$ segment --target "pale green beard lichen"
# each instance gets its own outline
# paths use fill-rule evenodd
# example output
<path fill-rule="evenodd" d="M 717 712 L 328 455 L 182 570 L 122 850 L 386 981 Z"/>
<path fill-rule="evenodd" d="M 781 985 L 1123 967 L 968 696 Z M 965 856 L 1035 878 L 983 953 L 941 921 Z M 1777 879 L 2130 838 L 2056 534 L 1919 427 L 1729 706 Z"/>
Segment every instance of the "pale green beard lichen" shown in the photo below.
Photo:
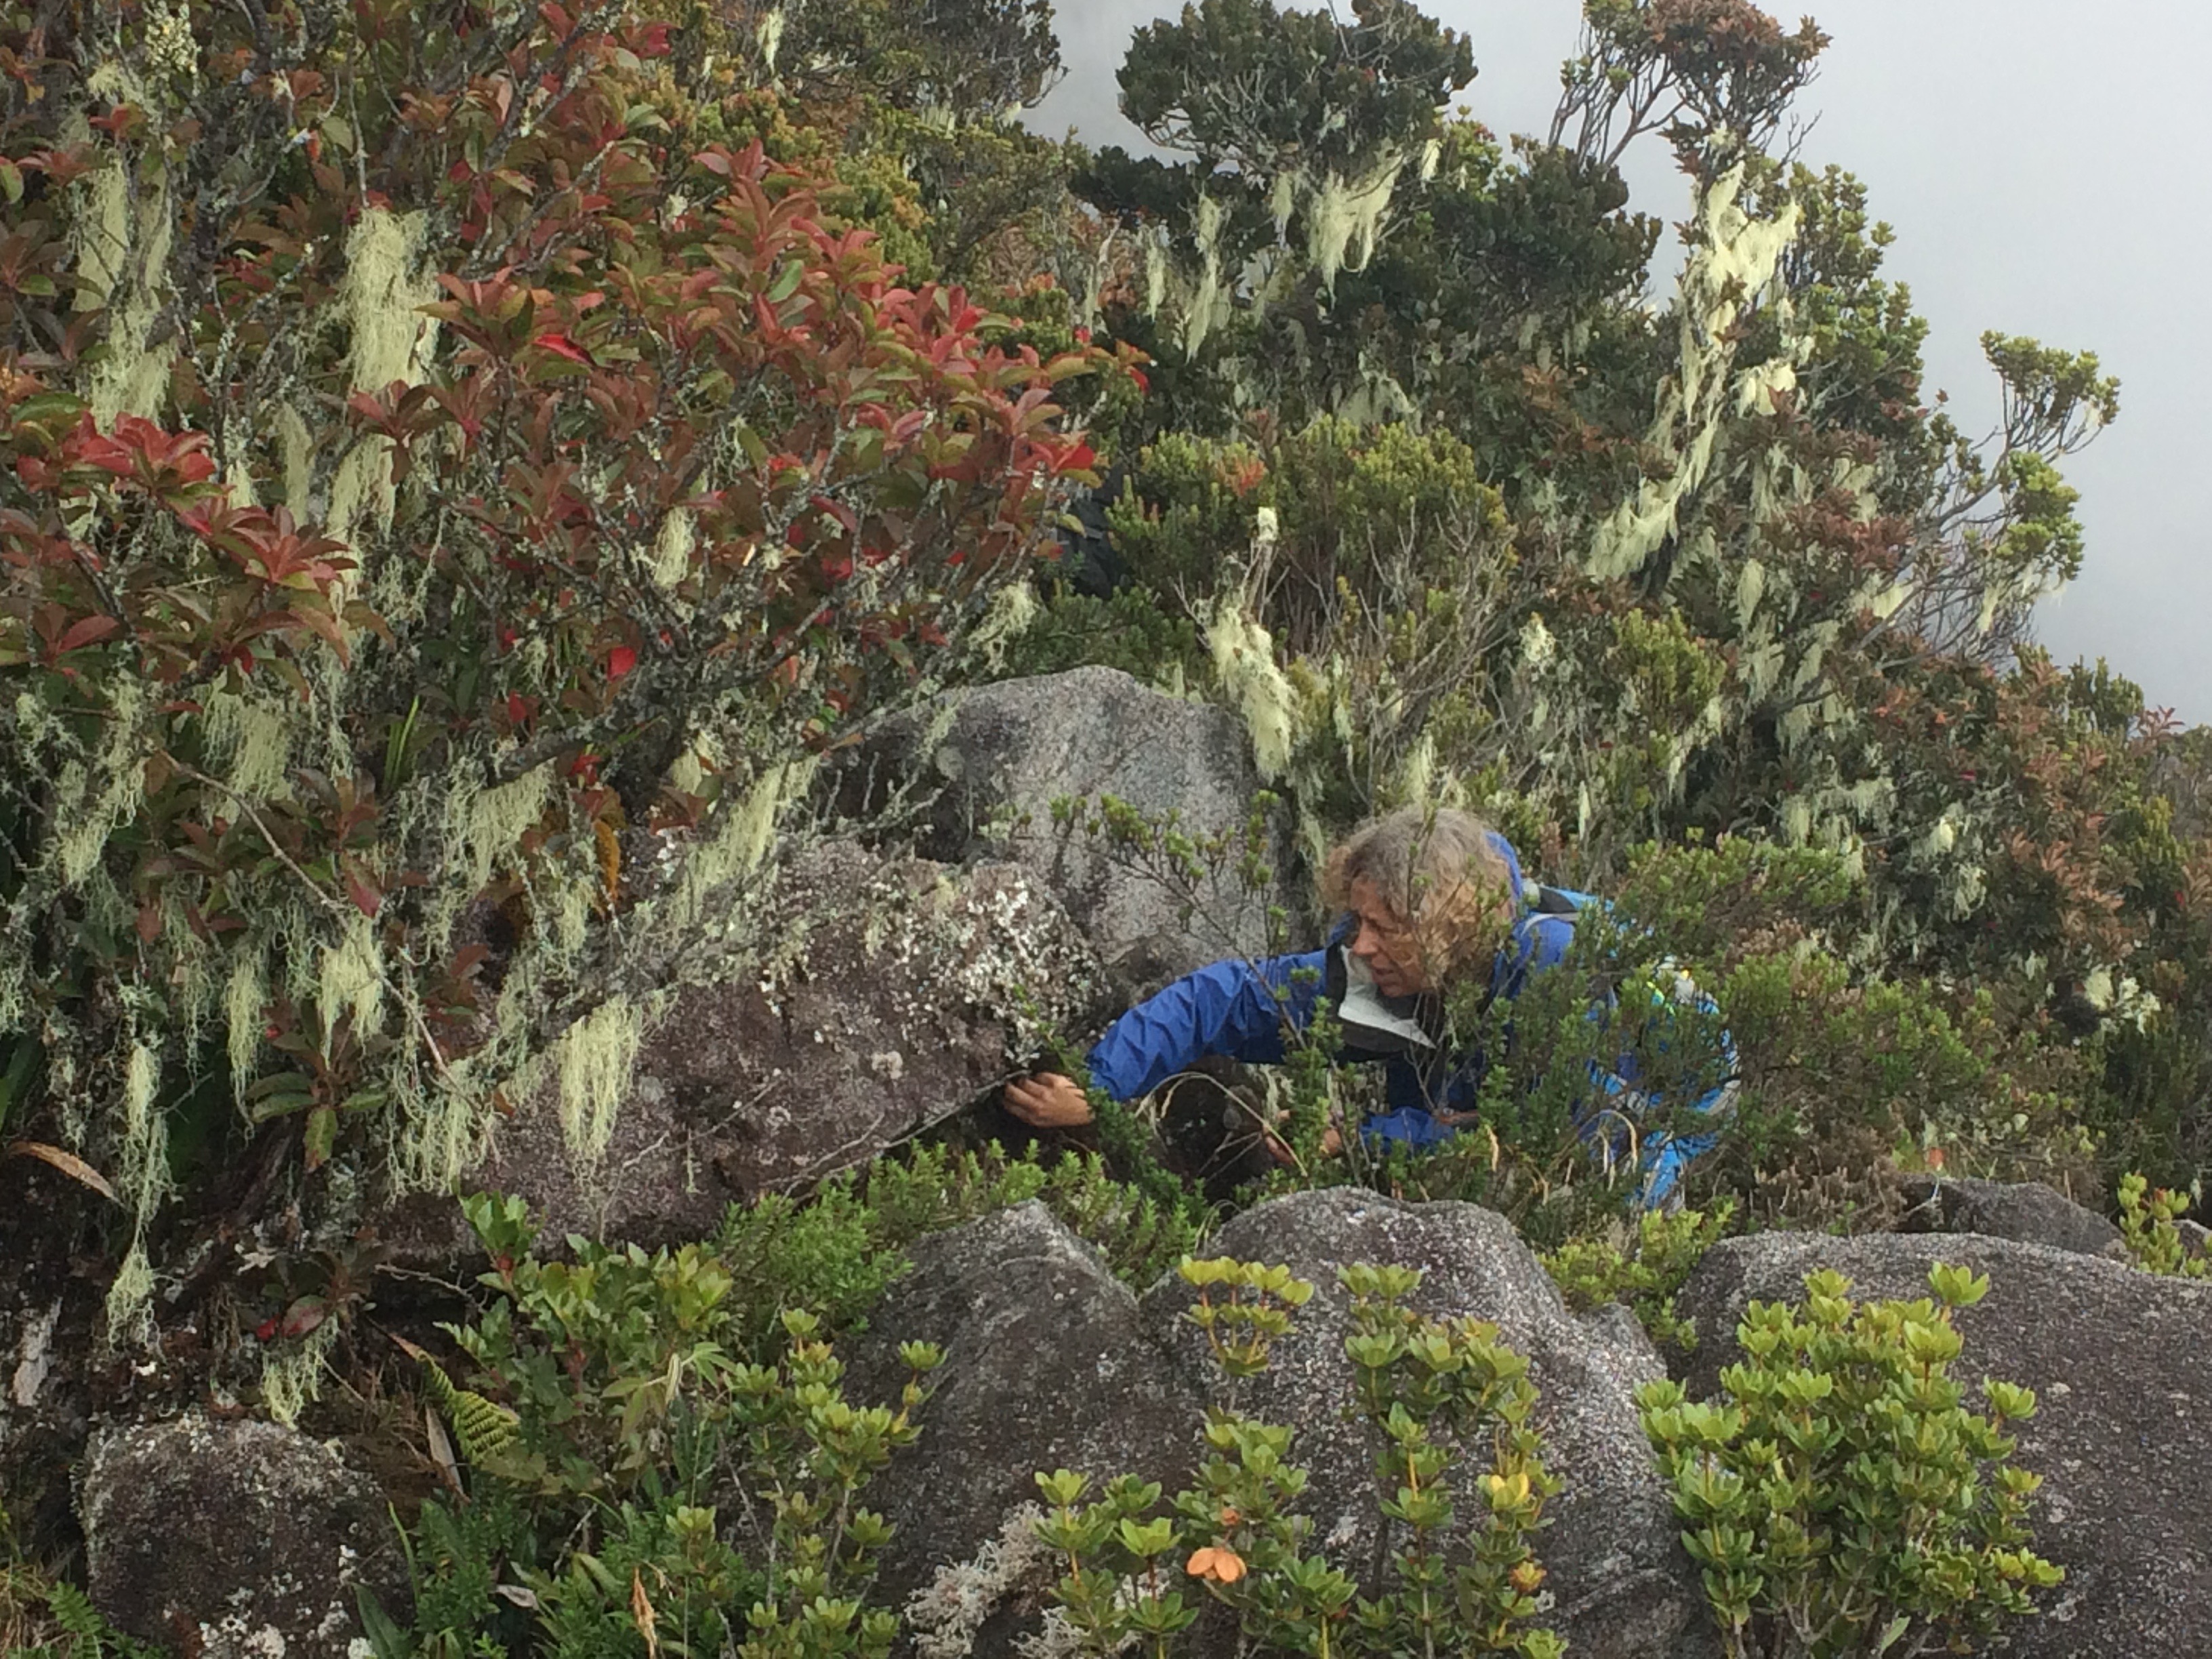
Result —
<path fill-rule="evenodd" d="M 1006 649 L 1032 627 L 1042 611 L 1032 587 L 1028 581 L 1014 581 L 994 594 L 982 618 L 969 633 L 966 644 L 989 678 L 996 678 L 1004 672 Z"/>
<path fill-rule="evenodd" d="M 1206 337 L 1231 316 L 1233 302 L 1223 279 L 1221 236 L 1226 217 L 1218 202 L 1209 194 L 1200 197 L 1194 231 L 1201 269 L 1186 303 L 1182 346 L 1186 357 L 1195 357 Z"/>
<path fill-rule="evenodd" d="M 210 759 L 224 768 L 227 782 L 241 796 L 256 800 L 268 798 L 282 787 L 291 757 L 292 731 L 289 716 L 296 703 L 277 702 L 250 688 L 238 694 L 217 689 L 205 696 L 204 716 Z"/>
<path fill-rule="evenodd" d="M 284 504 L 297 521 L 304 523 L 311 519 L 313 438 L 302 415 L 289 403 L 277 407 L 274 421 L 282 466 Z"/>
<path fill-rule="evenodd" d="M 1797 234 L 1802 210 L 1793 202 L 1768 219 L 1753 218 L 1739 205 L 1746 175 L 1741 164 L 1709 185 L 1697 206 L 1698 239 L 1680 277 L 1676 307 L 1680 338 L 1677 371 L 1665 384 L 1648 441 L 1673 464 L 1665 476 L 1650 478 L 1598 526 L 1586 558 L 1587 568 L 1601 578 L 1621 577 L 1640 568 L 1675 533 L 1681 506 L 1703 485 L 1711 470 L 1723 422 L 1732 411 L 1751 410 L 1795 384 L 1795 364 L 1781 360 L 1751 366 L 1731 387 L 1729 377 L 1737 352 L 1737 323 L 1746 307 L 1772 289 L 1784 255 Z"/>
<path fill-rule="evenodd" d="M 523 834 L 544 817 L 553 781 L 550 765 L 540 765 L 512 781 L 465 798 L 465 817 L 456 838 L 466 851 L 473 888 L 481 889 L 489 881 L 497 861 L 516 851 Z"/>
<path fill-rule="evenodd" d="M 1231 703 L 1243 719 L 1252 742 L 1255 767 L 1263 783 L 1272 783 L 1286 771 L 1299 732 L 1298 701 L 1296 691 L 1275 660 L 1272 635 L 1244 608 L 1234 591 L 1224 596 L 1206 625 L 1206 638 L 1218 680 Z"/>
<path fill-rule="evenodd" d="M 728 902 L 731 890 L 757 872 L 767 858 L 780 814 L 787 803 L 801 797 L 811 785 L 817 763 L 811 758 L 769 769 L 741 799 L 723 804 L 715 835 L 692 852 L 659 921 L 673 934 L 690 931 L 705 918 L 711 902 Z"/>
<path fill-rule="evenodd" d="M 150 1312 L 155 1282 L 143 1238 L 134 1238 L 110 1286 L 106 1304 L 106 1334 L 111 1346 L 120 1347 L 150 1338 L 152 1330 Z"/>
<path fill-rule="evenodd" d="M 122 1094 L 123 1133 L 118 1149 L 114 1185 L 133 1218 L 133 1238 L 126 1258 L 110 1289 L 106 1309 L 109 1340 L 118 1343 L 146 1329 L 154 1281 L 145 1248 L 145 1232 L 153 1214 L 167 1192 L 167 1122 L 153 1109 L 160 1076 L 159 1056 L 143 1042 L 133 1042 L 125 1064 Z"/>
<path fill-rule="evenodd" d="M 691 556 L 696 543 L 696 528 L 693 515 L 682 508 L 672 509 L 664 520 L 654 542 L 651 570 L 655 582 L 665 589 L 674 589 L 690 574 Z"/>
<path fill-rule="evenodd" d="M 1341 270 L 1362 270 L 1370 263 L 1406 160 L 1401 153 L 1387 149 L 1372 167 L 1348 179 L 1331 169 L 1317 185 L 1307 185 L 1304 189 L 1308 259 L 1320 276 L 1326 292 L 1333 297 L 1335 277 Z"/>
<path fill-rule="evenodd" d="M 223 1010 L 227 1030 L 226 1051 L 237 1097 L 242 1103 L 253 1078 L 254 1063 L 259 1050 L 270 998 L 265 958 L 258 941 L 237 948 L 224 993 Z"/>
<path fill-rule="evenodd" d="M 385 987 L 380 951 L 374 927 L 367 916 L 356 913 L 349 918 L 339 942 L 323 951 L 319 1001 L 325 1029 L 334 1029 L 341 1016 L 350 1013 L 357 1036 L 377 1031 L 382 1020 Z"/>
<path fill-rule="evenodd" d="M 108 702 L 112 717 L 94 764 L 89 769 L 73 762 L 64 768 L 57 783 L 52 820 L 58 827 L 56 845 L 57 867 L 64 888 L 81 889 L 97 869 L 111 831 L 133 816 L 143 802 L 143 760 L 138 750 L 147 708 L 146 684 L 135 678 L 118 678 L 110 690 Z"/>
<path fill-rule="evenodd" d="M 366 210 L 347 237 L 345 272 L 334 308 L 350 332 L 347 380 L 351 391 L 380 392 L 396 380 L 417 384 L 434 349 L 438 324 L 420 312 L 437 297 L 436 283 L 422 259 L 428 216 L 422 212 L 403 215 L 374 207 Z M 373 436 L 356 441 L 340 464 L 332 483 L 328 522 L 331 535 L 352 544 L 367 511 L 380 529 L 390 529 L 395 505 L 387 440 Z"/>
<path fill-rule="evenodd" d="M 263 1403 L 276 1421 L 288 1427 L 295 1426 L 301 1412 L 319 1396 L 320 1382 L 329 1354 L 339 1333 L 339 1321 L 331 1317 L 293 1342 L 277 1344 L 266 1350 L 261 1380 Z"/>
<path fill-rule="evenodd" d="M 558 1091 L 559 1116 L 568 1152 L 578 1166 L 588 1169 L 601 1159 L 611 1138 L 616 1112 L 629 1089 L 644 1033 L 641 1012 L 628 1000 L 617 998 L 601 1006 L 568 1028 L 554 1047 L 553 1056 Z"/>
<path fill-rule="evenodd" d="M 160 414 L 177 347 L 173 339 L 150 349 L 146 343 L 163 310 L 176 212 L 165 167 L 149 151 L 147 177 L 136 177 L 120 155 L 101 165 L 87 184 L 87 210 L 75 227 L 78 274 L 85 280 L 77 301 L 80 310 L 108 309 L 107 352 L 88 375 L 88 400 L 97 425 L 109 428 L 119 412 L 154 418 Z M 118 64 L 96 68 L 88 78 L 87 91 L 101 100 L 144 106 L 146 91 Z M 81 112 L 69 122 L 72 143 L 89 143 L 90 125 Z"/>

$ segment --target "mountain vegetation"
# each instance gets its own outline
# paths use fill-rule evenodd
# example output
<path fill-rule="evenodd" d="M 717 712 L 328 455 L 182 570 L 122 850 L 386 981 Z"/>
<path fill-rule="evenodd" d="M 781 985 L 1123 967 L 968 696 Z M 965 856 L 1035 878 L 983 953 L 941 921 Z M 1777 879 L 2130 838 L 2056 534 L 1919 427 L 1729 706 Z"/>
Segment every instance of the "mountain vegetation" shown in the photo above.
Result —
<path fill-rule="evenodd" d="M 1200 0 L 1135 32 L 1118 83 L 1147 154 L 1043 137 L 1022 120 L 1061 72 L 1048 0 L 131 0 L 100 6 L 17 0 L 0 15 L 0 1138 L 101 1201 L 11 1224 L 23 1243 L 100 1264 L 108 1341 L 148 1344 L 207 1250 L 317 1188 L 450 1192 L 520 1100 L 550 1090 L 578 1158 L 602 1152 L 669 987 L 769 952 L 750 900 L 829 811 L 836 763 L 879 720 L 949 687 L 1100 664 L 1240 714 L 1303 875 L 1335 833 L 1405 801 L 1465 805 L 1504 827 L 1547 879 L 1616 896 L 1624 933 L 1655 941 L 1720 998 L 1746 1055 L 1741 1121 L 1693 1176 L 1692 1201 L 1754 1222 L 1850 1225 L 1899 1169 L 2044 1178 L 2107 1208 L 2139 1170 L 2176 1218 L 2212 1167 L 2212 755 L 2112 666 L 2058 664 L 2033 641 L 2033 608 L 2090 557 L 2064 468 L 2120 412 L 2119 386 L 2087 352 L 1990 333 L 1996 429 L 1962 431 L 1923 373 L 1925 332 L 1867 190 L 1795 125 L 1827 38 L 1740 0 L 1590 0 L 1548 132 L 1498 133 L 1471 88 L 1481 47 L 1401 1 Z M 1577 1139 L 1503 1108 L 1479 1156 L 1401 1179 L 1531 1215 L 1574 1176 Z M 1191 1240 L 1207 1216 L 1123 1124 L 1103 1168 L 994 1183 Z M 802 1262 L 742 1314 L 764 1370 L 714 1370 L 733 1421 L 767 1423 L 834 1362 L 780 1305 L 812 1283 Z M 1623 155 L 1663 144 L 1679 162 L 1679 200 L 1632 202 Z M 866 1188 L 843 1185 L 823 1213 L 780 1200 L 773 1217 L 867 1234 Z M 779 1642 L 823 1643 L 804 1574 L 778 1589 Z M 546 1395 L 551 1361 L 500 1347 L 489 1367 Z M 551 1329 L 556 1281 L 512 1277 L 499 1288 Z M 638 1522 L 640 1559 L 713 1543 Z M 1297 1167 L 1319 1168 L 1320 1117 L 1294 1117 Z M 1662 216 L 1682 228 L 1679 268 L 1658 264 Z M 443 1528 L 526 1523 L 453 1507 Z"/>

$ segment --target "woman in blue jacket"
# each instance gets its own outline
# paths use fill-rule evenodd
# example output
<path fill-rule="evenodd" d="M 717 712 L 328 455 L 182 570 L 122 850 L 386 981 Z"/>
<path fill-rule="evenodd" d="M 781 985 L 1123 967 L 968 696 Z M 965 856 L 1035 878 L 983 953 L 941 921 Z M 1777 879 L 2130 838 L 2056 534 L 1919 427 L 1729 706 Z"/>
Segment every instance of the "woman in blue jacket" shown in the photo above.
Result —
<path fill-rule="evenodd" d="M 1468 813 L 1406 808 L 1370 823 L 1331 856 L 1322 878 L 1323 898 L 1343 916 L 1327 949 L 1252 963 L 1239 959 L 1215 963 L 1173 983 L 1117 1019 L 1085 1058 L 1092 1084 L 1119 1102 L 1140 1098 L 1206 1055 L 1264 1063 L 1283 1060 L 1286 1040 L 1308 1024 L 1321 998 L 1328 999 L 1342 1032 L 1342 1059 L 1386 1064 L 1386 1104 L 1361 1129 L 1378 1146 L 1430 1147 L 1449 1139 L 1473 1112 L 1485 1067 L 1481 1056 L 1449 1052 L 1442 1041 L 1442 987 L 1486 969 L 1490 997 L 1516 999 L 1534 976 L 1559 964 L 1572 939 L 1577 902 L 1528 885 L 1511 844 Z M 1638 1059 L 1624 1054 L 1608 1073 L 1595 1067 L 1585 1128 L 1595 1139 L 1602 1124 L 1638 1123 L 1644 1203 L 1656 1206 L 1669 1198 L 1687 1161 L 1712 1144 L 1712 1134 L 1668 1134 L 1650 1093 L 1638 1088 Z M 1007 1085 L 1005 1105 L 1032 1127 L 1066 1128 L 1091 1121 L 1084 1091 L 1067 1077 L 1042 1073 Z M 1724 1112 L 1735 1091 L 1733 1047 L 1723 1038 L 1716 1079 L 1692 1105 L 1703 1115 Z M 1709 1012 L 1713 1006 L 1683 979 L 1675 994 Z"/>

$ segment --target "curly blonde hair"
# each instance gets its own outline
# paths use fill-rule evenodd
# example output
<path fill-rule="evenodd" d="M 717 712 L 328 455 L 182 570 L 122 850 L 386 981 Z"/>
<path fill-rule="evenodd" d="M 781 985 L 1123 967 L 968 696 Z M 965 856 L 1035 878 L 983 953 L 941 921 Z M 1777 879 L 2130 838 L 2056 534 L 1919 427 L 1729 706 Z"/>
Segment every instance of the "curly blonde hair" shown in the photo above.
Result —
<path fill-rule="evenodd" d="M 1320 882 L 1324 902 L 1339 910 L 1352 909 L 1354 884 L 1367 882 L 1411 933 L 1431 977 L 1440 985 L 1469 964 L 1487 964 L 1511 921 L 1510 876 L 1505 859 L 1493 844 L 1491 827 L 1472 814 L 1455 809 L 1413 806 L 1399 809 L 1365 823 L 1329 855 Z"/>

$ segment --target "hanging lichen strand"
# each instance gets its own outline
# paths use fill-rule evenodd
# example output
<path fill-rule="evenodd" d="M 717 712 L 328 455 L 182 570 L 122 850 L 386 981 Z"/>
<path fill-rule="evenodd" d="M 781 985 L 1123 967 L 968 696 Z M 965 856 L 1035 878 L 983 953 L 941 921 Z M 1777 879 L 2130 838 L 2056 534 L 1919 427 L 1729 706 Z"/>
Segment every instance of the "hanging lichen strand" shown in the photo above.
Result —
<path fill-rule="evenodd" d="M 439 295 L 434 276 L 423 266 L 428 216 L 424 211 L 401 215 L 377 206 L 366 210 L 347 236 L 344 276 L 334 310 L 349 334 L 345 370 L 349 392 L 381 392 L 395 383 L 417 385 L 435 353 L 439 324 L 422 312 Z M 392 529 L 395 506 L 389 439 L 365 434 L 346 449 L 330 488 L 329 527 L 333 536 L 356 545 Z M 390 620 L 408 619 L 404 577 L 376 583 L 375 599 Z"/>
<path fill-rule="evenodd" d="M 1802 210 L 1793 200 L 1763 218 L 1742 206 L 1747 166 L 1740 161 L 1701 187 L 1693 205 L 1692 245 L 1679 282 L 1674 309 L 1678 343 L 1677 366 L 1663 384 L 1648 442 L 1666 467 L 1598 524 L 1584 562 L 1593 575 L 1618 578 L 1639 569 L 1678 532 L 1681 507 L 1702 488 L 1714 464 L 1717 448 L 1731 418 L 1760 407 L 1795 382 L 1795 364 L 1787 355 L 1735 370 L 1741 320 L 1770 293 L 1782 258 L 1797 232 Z"/>
<path fill-rule="evenodd" d="M 1394 147 L 1385 147 L 1367 168 L 1347 179 L 1331 167 L 1316 179 L 1303 169 L 1291 173 L 1291 195 L 1301 203 L 1306 233 L 1306 257 L 1328 294 L 1334 297 L 1337 276 L 1342 270 L 1362 270 L 1370 264 L 1407 157 Z M 1435 147 L 1432 140 L 1424 172 L 1433 166 Z M 1281 200 L 1284 187 L 1279 179 L 1275 199 Z"/>
<path fill-rule="evenodd" d="M 178 347 L 173 334 L 154 337 L 167 298 L 166 287 L 177 213 L 167 168 L 155 153 L 138 165 L 118 155 L 103 164 L 89 180 L 88 207 L 76 226 L 79 269 L 86 281 L 77 305 L 86 310 L 108 309 L 108 353 L 88 375 L 88 400 L 97 420 L 107 426 L 119 412 L 149 416 L 158 412 Z M 148 90 L 125 66 L 108 63 L 88 76 L 87 90 L 94 97 L 123 104 L 145 101 Z M 89 125 L 80 113 L 75 118 L 88 137 Z"/>
<path fill-rule="evenodd" d="M 1266 199 L 1274 228 L 1274 244 L 1234 252 L 1226 243 L 1234 214 L 1212 187 L 1200 186 L 1188 228 L 1187 253 L 1169 226 L 1154 227 L 1144 242 L 1146 314 L 1175 319 L 1176 341 L 1185 358 L 1195 360 L 1207 342 L 1221 334 L 1242 307 L 1256 320 L 1307 271 L 1318 279 L 1324 303 L 1334 298 L 1339 274 L 1367 269 L 1384 230 L 1408 157 L 1395 146 L 1386 146 L 1370 164 L 1347 176 L 1335 168 L 1290 167 L 1274 177 Z M 1440 148 L 1432 141 L 1425 148 L 1420 172 L 1425 179 L 1432 173 Z"/>

